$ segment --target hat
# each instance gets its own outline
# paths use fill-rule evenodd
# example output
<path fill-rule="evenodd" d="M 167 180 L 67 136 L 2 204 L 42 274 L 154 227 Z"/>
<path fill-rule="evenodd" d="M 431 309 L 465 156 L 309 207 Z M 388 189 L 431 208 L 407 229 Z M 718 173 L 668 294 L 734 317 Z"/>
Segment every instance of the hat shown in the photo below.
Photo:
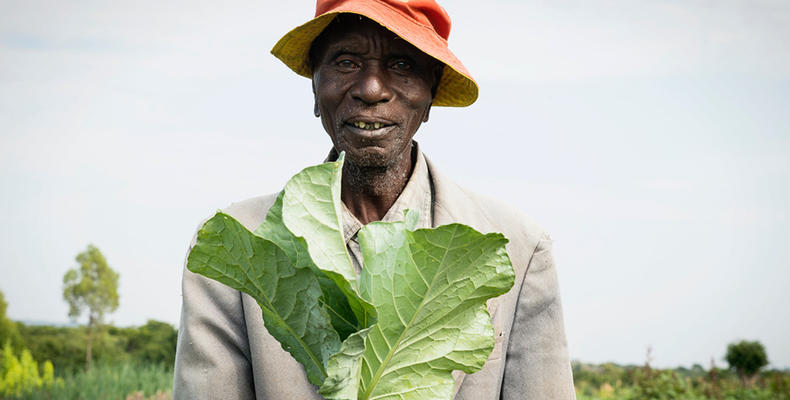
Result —
<path fill-rule="evenodd" d="M 289 32 L 276 43 L 271 52 L 296 73 L 305 77 L 312 78 L 312 71 L 309 61 L 309 52 L 312 42 L 339 13 L 351 13 L 364 16 L 380 24 L 425 53 L 445 64 L 444 72 L 438 86 L 432 105 L 464 107 L 474 103 L 478 96 L 478 86 L 461 62 L 448 48 L 447 40 L 449 36 L 451 24 L 449 16 L 444 9 L 433 0 L 317 0 L 315 18 Z"/>

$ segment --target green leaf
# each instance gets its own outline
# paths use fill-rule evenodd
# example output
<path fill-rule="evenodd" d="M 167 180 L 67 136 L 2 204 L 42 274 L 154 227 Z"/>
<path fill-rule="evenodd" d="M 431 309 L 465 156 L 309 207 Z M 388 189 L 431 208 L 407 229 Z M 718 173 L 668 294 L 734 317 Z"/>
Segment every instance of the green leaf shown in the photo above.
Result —
<path fill-rule="evenodd" d="M 364 261 L 361 276 L 356 275 L 343 237 L 340 196 L 342 153 L 339 161 L 307 168 L 292 178 L 274 203 L 261 226 L 253 234 L 227 214 L 219 213 L 201 228 L 187 263 L 189 269 L 249 294 L 261 305 L 265 327 L 296 360 L 303 364 L 310 382 L 321 386 L 320 393 L 328 399 L 345 400 L 394 398 L 403 399 L 448 399 L 452 397 L 454 382 L 451 372 L 458 369 L 471 374 L 483 367 L 494 345 L 492 324 L 485 305 L 487 299 L 506 293 L 513 285 L 514 273 L 505 249 L 506 239 L 500 234 L 482 234 L 465 225 L 454 224 L 432 229 L 414 230 L 419 219 L 416 211 L 406 211 L 405 222 L 369 224 L 359 232 L 359 241 Z"/>
<path fill-rule="evenodd" d="M 320 385 L 326 376 L 325 361 L 339 350 L 341 343 L 337 333 L 332 327 L 330 317 L 323 305 L 321 288 L 317 277 L 311 270 L 293 265 L 286 252 L 270 241 L 254 235 L 229 215 L 219 212 L 199 229 L 196 242 L 189 255 L 187 262 L 188 269 L 251 295 L 261 307 L 265 326 L 271 335 L 281 343 L 283 348 L 305 367 L 306 374 L 311 383 Z"/>
<path fill-rule="evenodd" d="M 493 330 L 485 302 L 508 291 L 513 286 L 514 272 L 505 249 L 506 239 L 500 234 L 482 234 L 467 226 L 459 224 L 446 225 L 433 229 L 408 230 L 404 222 L 390 223 L 371 223 L 361 230 L 359 236 L 364 262 L 360 285 L 361 295 L 376 307 L 379 319 L 366 336 L 362 355 L 356 358 L 347 357 L 341 368 L 332 363 L 326 372 L 336 382 L 353 382 L 357 390 L 356 397 L 349 396 L 349 390 L 324 385 L 322 392 L 328 399 L 361 400 L 387 398 L 410 399 L 448 399 L 452 397 L 454 382 L 451 372 L 458 369 L 471 374 L 482 368 L 494 345 Z M 342 346 L 350 348 L 350 336 Z M 345 375 L 356 371 L 360 371 L 357 377 Z M 359 365 L 352 367 L 348 365 L 352 360 Z"/>
<path fill-rule="evenodd" d="M 310 254 L 316 265 L 323 269 L 339 274 L 349 282 L 355 283 L 357 279 L 350 256 L 347 251 L 342 230 L 342 209 L 340 198 L 342 167 L 342 158 L 337 161 L 306 168 L 289 180 L 285 187 L 282 202 L 282 219 L 284 224 L 295 236 L 304 237 L 310 249 Z"/>
<path fill-rule="evenodd" d="M 294 265 L 299 268 L 307 268 L 313 271 L 317 278 L 323 294 L 324 305 L 331 318 L 333 327 L 337 332 L 341 340 L 360 329 L 357 318 L 349 304 L 349 297 L 358 304 L 362 301 L 351 289 L 349 283 L 343 280 L 342 276 L 335 274 L 334 280 L 328 276 L 333 273 L 321 270 L 313 262 L 308 251 L 307 243 L 304 238 L 297 237 L 286 228 L 282 221 L 282 199 L 285 192 L 281 192 L 270 209 L 264 222 L 256 229 L 255 234 L 273 242 L 284 251 Z M 336 282 L 341 281 L 347 288 L 348 293 L 344 293 Z"/>
<path fill-rule="evenodd" d="M 313 262 L 321 270 L 339 287 L 346 297 L 349 305 L 359 322 L 359 328 L 369 327 L 375 320 L 375 308 L 359 297 L 359 285 L 350 256 L 347 250 L 342 228 L 342 207 L 340 197 L 343 159 L 345 153 L 341 153 L 337 161 L 306 168 L 289 180 L 283 191 L 281 208 L 283 225 L 296 236 L 304 238 Z"/>
<path fill-rule="evenodd" d="M 360 383 L 359 379 L 361 366 L 361 358 L 365 349 L 365 339 L 372 327 L 369 327 L 351 335 L 344 341 L 339 352 L 329 359 L 327 369 L 329 374 L 320 389 L 319 393 L 327 399 L 355 399 L 357 395 Z"/>

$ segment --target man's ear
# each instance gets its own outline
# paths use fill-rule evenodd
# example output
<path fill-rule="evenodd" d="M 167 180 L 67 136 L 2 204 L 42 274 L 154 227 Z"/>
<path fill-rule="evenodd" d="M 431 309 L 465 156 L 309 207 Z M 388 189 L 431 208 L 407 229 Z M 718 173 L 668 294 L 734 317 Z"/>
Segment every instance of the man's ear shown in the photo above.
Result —
<path fill-rule="evenodd" d="M 314 113 L 315 117 L 320 117 L 320 111 L 318 106 L 316 93 L 315 88 L 315 84 L 313 80 L 312 82 L 312 90 L 314 97 Z"/>
<path fill-rule="evenodd" d="M 445 68 L 445 64 L 441 62 L 437 62 L 434 67 L 432 71 L 433 79 L 433 84 L 431 90 L 432 98 L 436 97 L 435 96 Z"/>
<path fill-rule="evenodd" d="M 445 67 L 445 63 L 437 62 L 434 66 L 432 71 L 433 79 L 433 84 L 431 90 L 431 99 L 434 100 Z M 423 118 L 423 123 L 428 122 L 431 106 L 429 105 L 428 109 L 427 109 Z"/>

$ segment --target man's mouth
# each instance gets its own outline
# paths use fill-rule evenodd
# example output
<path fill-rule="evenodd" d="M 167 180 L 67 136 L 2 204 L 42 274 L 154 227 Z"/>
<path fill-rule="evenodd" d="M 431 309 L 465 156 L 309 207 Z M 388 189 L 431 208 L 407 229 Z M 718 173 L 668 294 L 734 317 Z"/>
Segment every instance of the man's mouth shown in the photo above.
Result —
<path fill-rule="evenodd" d="M 394 125 L 388 123 L 376 121 L 374 122 L 357 120 L 353 120 L 346 123 L 357 128 L 370 131 L 388 127 Z"/>

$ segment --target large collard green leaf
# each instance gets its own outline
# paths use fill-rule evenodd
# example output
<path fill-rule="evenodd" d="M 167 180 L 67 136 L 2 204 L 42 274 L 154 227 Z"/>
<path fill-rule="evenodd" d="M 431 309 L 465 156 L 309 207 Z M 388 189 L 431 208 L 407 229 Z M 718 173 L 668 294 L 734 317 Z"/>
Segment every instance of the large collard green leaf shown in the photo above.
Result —
<path fill-rule="evenodd" d="M 493 332 L 484 301 L 506 292 L 513 284 L 514 274 L 504 247 L 507 240 L 500 234 L 483 235 L 466 226 L 457 224 L 414 231 L 417 213 L 408 213 L 404 222 L 370 224 L 360 231 L 359 238 L 364 260 L 362 276 L 355 275 L 342 233 L 340 191 L 342 157 L 336 162 L 307 168 L 292 178 L 269 211 L 264 222 L 253 234 L 228 215 L 219 213 L 202 227 L 187 262 L 189 269 L 249 294 L 259 302 L 266 328 L 296 360 L 302 364 L 311 383 L 321 386 L 321 394 L 327 398 L 348 400 L 382 398 L 417 399 L 450 399 L 453 387 L 452 369 L 471 373 L 481 369 L 493 346 Z"/>
<path fill-rule="evenodd" d="M 500 234 L 482 234 L 467 226 L 458 224 L 446 225 L 433 229 L 409 230 L 403 222 L 390 223 L 371 223 L 361 230 L 359 236 L 364 262 L 360 285 L 361 295 L 376 307 L 378 319 L 362 341 L 352 336 L 346 339 L 339 354 L 328 361 L 328 377 L 320 392 L 325 398 L 339 400 L 396 399 L 448 399 L 452 397 L 454 381 L 450 372 L 457 369 L 470 374 L 482 368 L 494 345 L 493 330 L 485 304 L 486 300 L 506 292 L 513 286 L 514 272 L 505 249 L 506 239 Z"/>
<path fill-rule="evenodd" d="M 322 301 L 322 291 L 317 276 L 308 268 L 297 267 L 283 250 L 270 241 L 254 235 L 229 215 L 219 212 L 202 226 L 197 235 L 197 240 L 188 257 L 187 267 L 190 271 L 198 273 L 251 295 L 261 307 L 265 326 L 271 335 L 280 342 L 285 350 L 304 366 L 308 378 L 314 385 L 320 385 L 326 376 L 325 361 L 340 349 L 341 342 Z"/>
<path fill-rule="evenodd" d="M 307 243 L 304 238 L 296 236 L 285 227 L 282 221 L 282 199 L 285 192 L 281 192 L 268 212 L 265 221 L 255 230 L 255 234 L 273 242 L 283 250 L 295 266 L 299 268 L 307 268 L 313 271 L 317 278 L 323 294 L 322 298 L 325 307 L 330 316 L 334 328 L 338 333 L 341 340 L 345 340 L 348 336 L 361 328 L 353 311 L 349 304 L 349 297 L 335 282 L 343 277 L 336 274 L 334 280 L 329 277 L 332 273 L 320 270 L 313 262 L 308 251 Z M 352 303 L 361 301 L 353 292 L 346 281 L 347 292 L 352 296 Z"/>
<path fill-rule="evenodd" d="M 359 391 L 361 366 L 360 358 L 363 354 L 365 349 L 365 340 L 370 330 L 374 327 L 368 327 L 349 336 L 343 343 L 339 351 L 327 361 L 327 371 L 332 373 L 328 375 L 320 389 L 320 393 L 331 399 L 356 399 Z"/>
<path fill-rule="evenodd" d="M 289 180 L 284 189 L 282 212 L 282 220 L 286 228 L 296 236 L 304 237 L 308 244 L 311 258 L 320 268 L 337 273 L 356 287 L 356 276 L 350 256 L 347 251 L 342 230 L 342 208 L 340 196 L 343 158 L 337 161 L 306 168 Z"/>
<path fill-rule="evenodd" d="M 334 282 L 346 296 L 349 306 L 355 315 L 360 329 L 370 326 L 376 318 L 374 307 L 359 297 L 359 283 L 344 239 L 342 227 L 342 204 L 340 199 L 342 168 L 345 153 L 341 153 L 337 161 L 306 168 L 290 180 L 283 189 L 281 212 L 282 224 L 295 236 L 303 238 L 309 249 L 309 254 L 314 264 Z"/>

